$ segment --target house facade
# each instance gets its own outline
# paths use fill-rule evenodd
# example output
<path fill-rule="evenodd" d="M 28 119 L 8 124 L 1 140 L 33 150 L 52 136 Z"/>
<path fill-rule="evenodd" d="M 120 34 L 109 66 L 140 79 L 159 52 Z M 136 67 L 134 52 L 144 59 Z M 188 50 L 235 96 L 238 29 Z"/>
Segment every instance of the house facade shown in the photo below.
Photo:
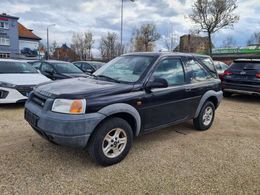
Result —
<path fill-rule="evenodd" d="M 184 35 L 180 37 L 180 43 L 178 47 L 178 51 L 180 52 L 189 53 L 207 53 L 207 52 L 209 49 L 209 41 L 208 37 L 202 37 L 197 35 L 193 35 L 187 34 L 189 35 Z"/>
<path fill-rule="evenodd" d="M 18 22 L 18 17 L 11 16 L 4 13 L 0 15 L 0 58 L 31 58 L 33 59 L 38 58 L 39 52 L 39 42 L 41 38 L 34 34 L 32 30 L 27 28 Z"/>
<path fill-rule="evenodd" d="M 18 23 L 19 44 L 19 49 L 20 57 L 30 58 L 34 58 L 38 56 L 39 48 L 39 42 L 41 39 L 41 38 L 34 34 L 33 31 L 34 30 L 29 29 L 22 25 L 23 24 Z"/>
<path fill-rule="evenodd" d="M 18 26 L 18 22 L 17 22 L 19 18 L 17 17 L 11 16 L 4 13 L 2 14 L 0 14 L 0 58 L 16 58 L 19 53 L 19 45 Z"/>

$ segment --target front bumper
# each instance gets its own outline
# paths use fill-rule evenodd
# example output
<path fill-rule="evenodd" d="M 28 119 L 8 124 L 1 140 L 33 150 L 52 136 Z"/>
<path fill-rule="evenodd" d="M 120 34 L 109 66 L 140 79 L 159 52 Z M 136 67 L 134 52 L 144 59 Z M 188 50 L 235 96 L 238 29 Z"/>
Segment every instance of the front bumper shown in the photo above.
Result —
<path fill-rule="evenodd" d="M 2 98 L 0 98 L 0 104 L 3 104 L 14 103 L 26 101 L 28 97 L 21 94 L 18 90 L 14 88 L 10 88 L 0 87 L 0 93 L 1 93 L 0 95 L 3 94 Z"/>
<path fill-rule="evenodd" d="M 260 85 L 252 85 L 236 83 L 223 82 L 222 84 L 222 88 L 224 92 L 236 93 L 239 94 L 256 95 L 260 95 Z"/>
<path fill-rule="evenodd" d="M 57 144 L 77 148 L 84 148 L 87 144 L 90 137 L 95 128 L 105 117 L 105 115 L 99 113 L 95 113 L 80 115 L 73 115 L 57 113 L 50 111 L 53 101 L 52 99 L 47 99 L 43 107 L 35 103 L 29 98 L 25 105 L 25 118 L 33 128 L 36 132 L 46 139 Z"/>

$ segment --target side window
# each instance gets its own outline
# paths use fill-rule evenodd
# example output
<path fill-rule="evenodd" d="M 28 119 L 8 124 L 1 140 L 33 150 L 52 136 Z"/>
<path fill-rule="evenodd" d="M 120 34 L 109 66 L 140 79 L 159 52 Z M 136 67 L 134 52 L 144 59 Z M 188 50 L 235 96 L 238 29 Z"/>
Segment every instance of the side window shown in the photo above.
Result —
<path fill-rule="evenodd" d="M 184 70 L 181 62 L 180 59 L 166 59 L 161 62 L 160 63 L 153 74 L 153 77 L 157 77 L 162 78 L 167 80 L 169 86 L 174 85 L 179 85 L 184 83 L 185 81 Z"/>
<path fill-rule="evenodd" d="M 43 63 L 41 68 L 42 72 L 54 72 L 54 70 L 52 66 L 46 63 Z"/>
<path fill-rule="evenodd" d="M 90 65 L 85 63 L 83 64 L 82 65 L 82 70 L 85 71 L 94 71 L 93 67 Z"/>
<path fill-rule="evenodd" d="M 207 80 L 212 78 L 212 77 L 198 62 L 192 59 L 189 59 L 187 62 L 187 67 L 190 73 L 191 82 L 193 83 L 200 82 Z"/>
<path fill-rule="evenodd" d="M 40 69 L 41 63 L 42 62 L 36 62 L 31 65 L 38 70 Z"/>
<path fill-rule="evenodd" d="M 81 69 L 81 64 L 79 63 L 74 63 L 74 65 Z"/>

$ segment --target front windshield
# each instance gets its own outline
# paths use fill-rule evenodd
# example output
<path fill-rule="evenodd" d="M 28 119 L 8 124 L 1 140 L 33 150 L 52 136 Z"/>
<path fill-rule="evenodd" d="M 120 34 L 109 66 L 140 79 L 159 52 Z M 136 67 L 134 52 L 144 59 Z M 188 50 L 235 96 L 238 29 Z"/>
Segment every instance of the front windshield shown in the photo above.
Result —
<path fill-rule="evenodd" d="M 54 66 L 55 70 L 59 73 L 83 73 L 80 69 L 73 64 L 71 63 L 52 63 Z"/>
<path fill-rule="evenodd" d="M 129 83 L 135 82 L 139 80 L 141 76 L 149 65 L 153 64 L 156 59 L 156 57 L 152 56 L 122 56 L 116 58 L 103 66 L 98 70 L 94 73 L 94 76 L 103 76 L 111 78 L 114 80 L 122 82 L 131 82 Z"/>
<path fill-rule="evenodd" d="M 34 68 L 29 64 L 24 62 L 18 62 L 4 61 L 0 61 L 0 74 L 33 74 L 31 73 L 35 74 L 38 73 L 36 69 Z"/>

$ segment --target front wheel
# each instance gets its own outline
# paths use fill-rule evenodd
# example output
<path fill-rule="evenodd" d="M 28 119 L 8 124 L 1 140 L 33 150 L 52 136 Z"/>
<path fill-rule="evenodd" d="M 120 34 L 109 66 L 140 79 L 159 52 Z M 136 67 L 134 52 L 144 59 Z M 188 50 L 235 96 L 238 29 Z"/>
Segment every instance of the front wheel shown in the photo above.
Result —
<path fill-rule="evenodd" d="M 124 159 L 127 155 L 132 145 L 133 137 L 133 132 L 131 127 L 128 122 L 120 118 L 111 118 L 102 123 L 95 131 L 91 138 L 88 148 L 89 153 L 92 159 L 93 159 L 99 164 L 103 166 L 107 166 L 112 165 L 118 163 Z"/>
<path fill-rule="evenodd" d="M 215 107 L 213 103 L 209 101 L 207 101 L 203 106 L 200 112 L 198 117 L 193 120 L 193 124 L 195 128 L 196 129 L 202 131 L 207 130 L 211 127 L 214 120 L 215 112 Z"/>

